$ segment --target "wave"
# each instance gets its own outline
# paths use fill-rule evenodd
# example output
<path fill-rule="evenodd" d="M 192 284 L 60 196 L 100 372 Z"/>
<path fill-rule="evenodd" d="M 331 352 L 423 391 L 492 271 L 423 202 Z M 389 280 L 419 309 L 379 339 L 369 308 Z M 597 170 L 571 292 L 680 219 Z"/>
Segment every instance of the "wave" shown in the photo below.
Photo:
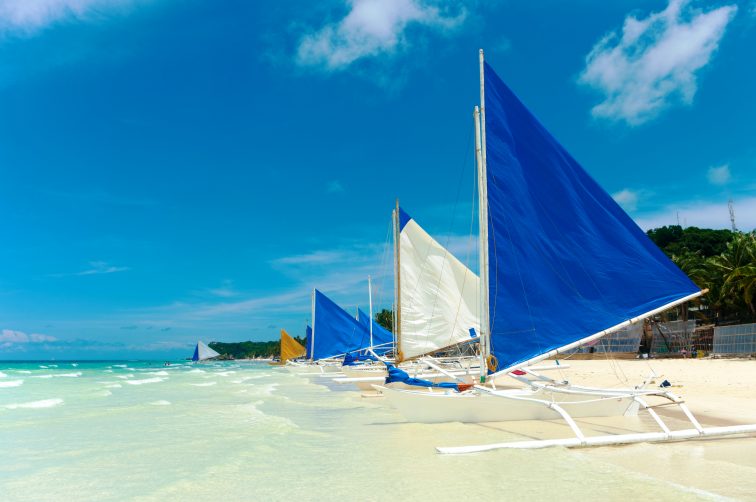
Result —
<path fill-rule="evenodd" d="M 112 365 L 112 367 L 121 368 L 127 368 L 128 366 L 124 364 L 119 364 L 117 365 Z"/>
<path fill-rule="evenodd" d="M 17 387 L 23 384 L 24 380 L 13 380 L 9 381 L 4 381 L 0 382 L 0 388 L 4 388 Z"/>
<path fill-rule="evenodd" d="M 169 373 L 166 371 L 159 371 L 155 372 L 150 372 L 146 373 L 146 374 L 158 376 L 169 376 Z"/>
<path fill-rule="evenodd" d="M 63 377 L 76 378 L 81 376 L 83 372 L 77 372 L 73 373 L 52 374 L 36 375 L 32 378 L 44 378 Z"/>
<path fill-rule="evenodd" d="M 193 369 L 189 371 L 187 372 L 189 373 L 205 373 L 205 371 L 201 369 Z"/>
<path fill-rule="evenodd" d="M 6 374 L 2 372 L 0 372 L 0 378 L 4 378 L 7 377 L 7 374 Z"/>
<path fill-rule="evenodd" d="M 215 375 L 224 377 L 229 376 L 232 374 L 237 373 L 234 371 L 225 371 L 221 372 L 214 372 Z"/>
<path fill-rule="evenodd" d="M 27 374 L 31 374 L 33 372 L 26 370 L 16 370 L 17 373 Z"/>
<path fill-rule="evenodd" d="M 213 381 L 214 382 L 200 383 L 193 383 L 189 385 L 200 387 L 207 387 L 211 386 L 216 385 L 217 382 Z"/>
<path fill-rule="evenodd" d="M 160 378 L 156 377 L 154 378 L 145 379 L 137 380 L 127 380 L 126 383 L 132 385 L 140 385 L 153 383 L 157 383 L 161 382 L 165 380 L 164 378 Z"/>
<path fill-rule="evenodd" d="M 111 384 L 104 386 L 107 388 L 122 388 L 122 385 L 118 383 L 113 383 L 115 384 Z"/>
<path fill-rule="evenodd" d="M 27 409 L 33 409 L 48 408 L 57 406 L 63 403 L 63 399 L 53 398 L 54 399 L 49 399 L 30 402 L 24 403 L 17 403 L 6 405 L 6 408 L 11 409 L 16 409 L 20 408 Z"/>
<path fill-rule="evenodd" d="M 116 375 L 116 378 L 125 379 L 133 378 L 135 376 L 132 374 L 128 374 L 126 375 Z"/>
<path fill-rule="evenodd" d="M 150 404 L 160 406 L 171 405 L 171 402 L 166 400 L 160 400 L 149 403 Z"/>

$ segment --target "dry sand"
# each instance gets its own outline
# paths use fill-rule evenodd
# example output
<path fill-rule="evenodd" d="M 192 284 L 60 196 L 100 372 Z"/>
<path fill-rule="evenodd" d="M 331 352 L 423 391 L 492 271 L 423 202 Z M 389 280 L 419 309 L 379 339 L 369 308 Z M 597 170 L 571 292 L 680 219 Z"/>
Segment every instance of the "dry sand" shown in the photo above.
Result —
<path fill-rule="evenodd" d="M 576 384 L 616 387 L 625 387 L 638 385 L 654 373 L 655 386 L 666 379 L 673 385 L 672 391 L 684 398 L 688 406 L 704 426 L 756 423 L 756 360 L 740 359 L 660 359 L 656 360 L 587 360 L 563 361 L 571 367 L 560 372 L 549 372 L 552 378 L 564 378 Z M 756 500 L 756 435 L 729 438 L 693 440 L 670 443 L 642 444 L 576 450 L 577 454 L 685 487 L 694 496 L 717 499 Z M 577 420 L 587 434 L 600 434 L 659 430 L 644 412 L 635 418 Z M 521 430 L 511 426 L 507 430 L 528 436 L 551 437 L 571 437 L 570 431 L 564 425 L 553 423 L 536 426 L 541 430 L 535 431 L 528 426 Z M 691 428 L 690 423 L 682 420 L 682 414 L 667 408 L 658 408 L 670 428 Z M 638 494 L 642 496 L 642 486 Z"/>

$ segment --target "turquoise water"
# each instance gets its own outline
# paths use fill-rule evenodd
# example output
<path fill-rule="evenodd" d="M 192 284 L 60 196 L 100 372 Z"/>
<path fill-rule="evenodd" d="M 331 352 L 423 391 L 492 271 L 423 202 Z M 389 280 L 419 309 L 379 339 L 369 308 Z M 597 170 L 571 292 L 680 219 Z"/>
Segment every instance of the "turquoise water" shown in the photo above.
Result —
<path fill-rule="evenodd" d="M 687 487 L 674 480 L 661 480 L 620 466 L 603 456 L 580 450 L 501 451 L 469 456 L 440 456 L 433 447 L 514 440 L 518 437 L 490 426 L 462 424 L 427 425 L 406 423 L 379 398 L 362 398 L 357 390 L 319 383 L 323 378 L 300 376 L 260 363 L 163 364 L 154 362 L 0 363 L 0 501 L 90 500 L 436 500 L 512 500 L 516 498 L 578 500 L 623 499 L 642 496 L 660 500 L 708 500 L 718 497 L 710 492 Z"/>

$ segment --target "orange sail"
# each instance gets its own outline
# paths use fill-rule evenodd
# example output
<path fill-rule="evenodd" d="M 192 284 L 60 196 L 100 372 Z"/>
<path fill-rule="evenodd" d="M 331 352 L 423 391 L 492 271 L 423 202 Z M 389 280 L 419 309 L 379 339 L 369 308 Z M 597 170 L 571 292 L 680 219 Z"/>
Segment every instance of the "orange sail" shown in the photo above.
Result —
<path fill-rule="evenodd" d="M 280 359 L 281 363 L 285 363 L 288 360 L 304 356 L 306 353 L 306 349 L 287 333 L 282 328 L 281 333 L 281 348 Z"/>

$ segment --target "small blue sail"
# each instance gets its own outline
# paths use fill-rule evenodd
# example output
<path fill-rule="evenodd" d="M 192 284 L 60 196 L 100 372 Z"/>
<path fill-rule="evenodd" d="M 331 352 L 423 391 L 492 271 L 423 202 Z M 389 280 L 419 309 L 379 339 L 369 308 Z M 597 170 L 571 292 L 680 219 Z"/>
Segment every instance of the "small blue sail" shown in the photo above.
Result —
<path fill-rule="evenodd" d="M 498 369 L 503 369 L 574 342 L 697 292 L 699 288 L 658 248 L 619 206 L 586 172 L 540 123 L 503 82 L 490 66 L 485 64 L 485 99 L 488 208 L 489 304 L 491 350 L 498 360 Z"/>
<path fill-rule="evenodd" d="M 341 355 L 367 348 L 369 344 L 369 333 L 361 323 L 318 290 L 315 290 L 315 309 L 313 337 L 312 359 L 319 360 Z"/>
<path fill-rule="evenodd" d="M 311 359 L 311 354 L 312 344 L 311 340 L 312 334 L 312 329 L 308 324 L 306 327 L 305 339 L 306 357 L 307 359 Z"/>
<path fill-rule="evenodd" d="M 373 350 L 378 354 L 384 354 L 389 351 L 393 350 L 393 344 L 394 338 L 392 333 L 384 328 L 373 319 L 372 321 L 373 329 Z M 360 309 L 358 309 L 358 321 L 368 333 L 368 339 L 361 342 L 366 347 L 370 347 L 370 341 L 369 337 L 370 329 L 370 316 L 365 313 Z"/>

